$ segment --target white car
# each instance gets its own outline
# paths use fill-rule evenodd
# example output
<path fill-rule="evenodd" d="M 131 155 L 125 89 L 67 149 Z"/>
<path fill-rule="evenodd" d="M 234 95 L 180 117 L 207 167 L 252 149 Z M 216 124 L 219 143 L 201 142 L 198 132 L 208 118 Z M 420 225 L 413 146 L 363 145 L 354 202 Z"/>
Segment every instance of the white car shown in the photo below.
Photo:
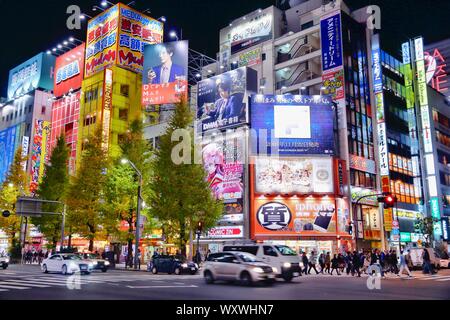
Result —
<path fill-rule="evenodd" d="M 210 254 L 203 268 L 204 279 L 207 284 L 212 284 L 215 280 L 238 281 L 246 285 L 251 285 L 255 282 L 263 281 L 270 285 L 275 281 L 275 275 L 271 266 L 263 262 L 254 255 L 244 252 L 233 251 L 235 252 L 225 252 Z"/>
<path fill-rule="evenodd" d="M 6 256 L 0 256 L 0 267 L 3 269 L 7 269 L 8 265 L 9 265 L 10 259 L 9 257 L 5 255 Z"/>
<path fill-rule="evenodd" d="M 90 274 L 94 267 L 93 263 L 89 261 L 81 259 L 78 255 L 74 254 L 55 254 L 50 257 L 44 260 L 43 260 L 41 268 L 44 273 L 53 272 L 60 272 L 64 275 L 68 274 L 72 274 L 76 272 L 82 272 L 80 273 Z"/>

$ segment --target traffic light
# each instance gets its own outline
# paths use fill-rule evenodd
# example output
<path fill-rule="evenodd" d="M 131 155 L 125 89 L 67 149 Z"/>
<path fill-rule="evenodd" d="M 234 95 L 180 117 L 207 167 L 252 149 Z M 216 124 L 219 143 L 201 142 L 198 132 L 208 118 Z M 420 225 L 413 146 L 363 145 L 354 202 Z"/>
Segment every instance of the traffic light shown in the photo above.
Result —
<path fill-rule="evenodd" d="M 397 198 L 393 195 L 390 193 L 383 193 L 383 196 L 379 197 L 378 200 L 378 201 L 383 203 L 385 209 L 392 208 L 394 207 L 397 201 Z"/>
<path fill-rule="evenodd" d="M 348 227 L 348 231 L 349 235 L 352 235 L 353 233 L 353 227 L 351 223 L 350 223 Z"/>

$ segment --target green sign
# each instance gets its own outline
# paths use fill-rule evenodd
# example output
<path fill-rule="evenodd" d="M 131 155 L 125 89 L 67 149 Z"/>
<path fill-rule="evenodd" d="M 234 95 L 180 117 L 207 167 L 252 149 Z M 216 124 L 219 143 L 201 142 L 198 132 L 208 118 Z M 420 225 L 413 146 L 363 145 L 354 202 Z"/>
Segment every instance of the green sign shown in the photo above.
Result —
<path fill-rule="evenodd" d="M 411 233 L 409 233 L 401 232 L 400 235 L 400 242 L 411 242 Z"/>
<path fill-rule="evenodd" d="M 431 214 L 434 220 L 435 219 L 436 219 L 440 220 L 441 217 L 440 212 L 439 199 L 436 197 L 432 198 L 431 197 L 430 204 L 431 210 Z"/>

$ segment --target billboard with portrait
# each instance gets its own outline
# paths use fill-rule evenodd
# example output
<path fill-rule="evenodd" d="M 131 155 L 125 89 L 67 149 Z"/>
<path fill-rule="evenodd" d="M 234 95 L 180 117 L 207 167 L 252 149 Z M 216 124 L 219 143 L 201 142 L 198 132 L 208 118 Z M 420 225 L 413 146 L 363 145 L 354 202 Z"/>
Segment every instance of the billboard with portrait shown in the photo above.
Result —
<path fill-rule="evenodd" d="M 54 89 L 54 97 L 60 97 L 67 93 L 71 90 L 76 90 L 81 88 L 83 77 L 84 71 L 85 43 L 71 50 L 60 56 L 56 60 L 55 68 Z"/>
<path fill-rule="evenodd" d="M 46 90 L 53 90 L 53 79 L 52 74 L 56 58 L 52 55 L 48 55 L 44 53 L 41 53 L 12 69 L 9 73 L 9 78 L 7 92 L 8 100 L 12 100 L 35 89 L 40 88 Z"/>
<path fill-rule="evenodd" d="M 252 131 L 252 150 L 253 154 L 265 154 L 269 155 L 273 154 L 286 155 L 333 155 L 335 151 L 334 122 L 335 114 L 333 103 L 330 96 L 271 95 L 253 95 L 251 99 L 251 106 L 250 119 Z"/>
<path fill-rule="evenodd" d="M 187 82 L 188 62 L 188 52 L 189 48 L 188 41 L 179 41 L 160 44 L 146 45 L 144 51 L 144 67 L 143 78 L 142 101 L 142 105 L 171 104 L 180 102 L 182 98 L 187 99 L 188 81 Z"/>
<path fill-rule="evenodd" d="M 203 141 L 202 152 L 202 161 L 206 174 L 208 184 L 215 198 L 224 202 L 224 215 L 244 215 L 244 207 L 245 151 L 245 143 L 244 136 L 234 133 L 223 136 L 206 137 Z M 244 220 L 236 216 L 232 217 L 224 218 L 223 221 L 233 221 Z"/>
<path fill-rule="evenodd" d="M 334 193 L 333 163 L 331 158 L 297 158 L 293 159 L 287 158 L 255 158 L 255 192 L 259 194 L 295 194 Z"/>
<path fill-rule="evenodd" d="M 245 98 L 249 92 L 255 92 L 257 82 L 256 71 L 249 68 L 243 67 L 200 81 L 198 84 L 197 108 L 198 132 L 204 132 L 209 130 L 230 128 L 239 126 L 248 122 L 247 109 L 247 105 Z"/>
<path fill-rule="evenodd" d="M 277 237 L 294 236 L 329 236 L 336 235 L 337 231 L 337 219 L 335 198 L 280 198 L 256 198 L 254 202 L 252 218 L 252 236 L 256 237 L 267 236 Z"/>

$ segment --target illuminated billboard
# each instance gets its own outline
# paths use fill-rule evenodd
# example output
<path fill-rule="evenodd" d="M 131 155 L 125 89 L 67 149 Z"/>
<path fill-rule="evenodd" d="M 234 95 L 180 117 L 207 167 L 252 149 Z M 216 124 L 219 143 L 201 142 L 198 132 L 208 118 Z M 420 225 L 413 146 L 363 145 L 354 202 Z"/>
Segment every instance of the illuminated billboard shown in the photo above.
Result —
<path fill-rule="evenodd" d="M 83 44 L 59 56 L 56 60 L 55 68 L 54 87 L 54 97 L 60 97 L 67 93 L 71 90 L 76 90 L 81 88 L 83 78 L 84 70 L 85 44 Z"/>
<path fill-rule="evenodd" d="M 253 95 L 251 98 L 251 114 L 250 119 L 253 136 L 252 147 L 253 154 L 306 155 L 316 155 L 320 154 L 329 155 L 333 155 L 335 151 L 334 124 L 335 112 L 331 98 L 327 96 L 274 95 Z"/>
<path fill-rule="evenodd" d="M 341 16 L 339 12 L 329 16 L 323 17 L 320 23 L 321 29 L 322 66 L 324 72 L 341 66 L 343 65 L 342 43 L 341 26 Z"/>
<path fill-rule="evenodd" d="M 269 158 L 258 158 L 255 159 L 255 192 L 259 194 L 305 194 L 309 195 L 313 193 L 334 193 L 333 165 L 332 158 Z"/>
<path fill-rule="evenodd" d="M 443 41 L 429 45 L 425 47 L 424 57 L 425 61 L 427 83 L 433 87 L 436 90 L 446 95 L 450 95 L 450 65 L 447 61 L 450 57 L 450 40 L 448 39 Z"/>
<path fill-rule="evenodd" d="M 188 83 L 187 79 L 188 65 L 188 41 L 178 41 L 161 44 L 151 45 L 146 45 L 144 51 L 144 70 L 143 77 L 142 104 L 143 106 L 158 104 L 171 104 L 180 102 L 182 98 L 187 99 Z"/>
<path fill-rule="evenodd" d="M 239 126 L 248 123 L 247 106 L 245 99 L 247 92 L 255 92 L 257 82 L 255 70 L 243 67 L 226 73 L 200 81 L 198 84 L 197 108 L 198 132 L 204 132 L 209 130 L 230 128 Z"/>
<path fill-rule="evenodd" d="M 13 162 L 15 154 L 16 149 L 18 146 L 18 141 L 20 134 L 20 125 L 16 125 L 18 126 L 13 126 L 0 132 L 0 184 L 4 181 L 9 171 L 10 167 Z"/>
<path fill-rule="evenodd" d="M 163 24 L 156 20 L 146 16 L 131 8 L 121 3 L 110 8 L 90 21 L 88 25 L 87 39 L 85 77 L 88 77 L 106 68 L 115 64 L 133 71 L 140 73 L 143 71 L 143 51 L 145 44 L 154 44 L 162 42 L 163 34 Z"/>
<path fill-rule="evenodd" d="M 252 218 L 252 235 L 256 237 L 267 236 L 277 237 L 278 236 L 329 236 L 336 235 L 337 231 L 337 216 L 335 198 L 293 198 L 256 198 L 254 202 Z"/>
<path fill-rule="evenodd" d="M 37 191 L 39 184 L 43 178 L 45 166 L 45 161 L 47 153 L 47 143 L 50 137 L 50 124 L 48 121 L 40 120 L 35 120 L 34 129 L 34 133 L 32 142 L 31 153 L 31 172 L 30 191 L 33 196 Z"/>
<path fill-rule="evenodd" d="M 274 18 L 272 13 L 268 11 L 264 11 L 258 15 L 244 22 L 232 27 L 230 32 L 231 46 L 231 53 L 232 55 L 247 48 L 252 47 L 263 42 L 267 41 L 272 39 L 273 35 L 272 28 L 273 30 L 273 22 Z"/>
<path fill-rule="evenodd" d="M 52 55 L 48 55 L 44 53 L 41 53 L 37 55 L 18 66 L 9 71 L 8 89 L 7 90 L 8 100 L 12 100 L 35 89 L 40 88 L 46 90 L 53 90 L 53 70 L 55 63 L 55 57 Z"/>

